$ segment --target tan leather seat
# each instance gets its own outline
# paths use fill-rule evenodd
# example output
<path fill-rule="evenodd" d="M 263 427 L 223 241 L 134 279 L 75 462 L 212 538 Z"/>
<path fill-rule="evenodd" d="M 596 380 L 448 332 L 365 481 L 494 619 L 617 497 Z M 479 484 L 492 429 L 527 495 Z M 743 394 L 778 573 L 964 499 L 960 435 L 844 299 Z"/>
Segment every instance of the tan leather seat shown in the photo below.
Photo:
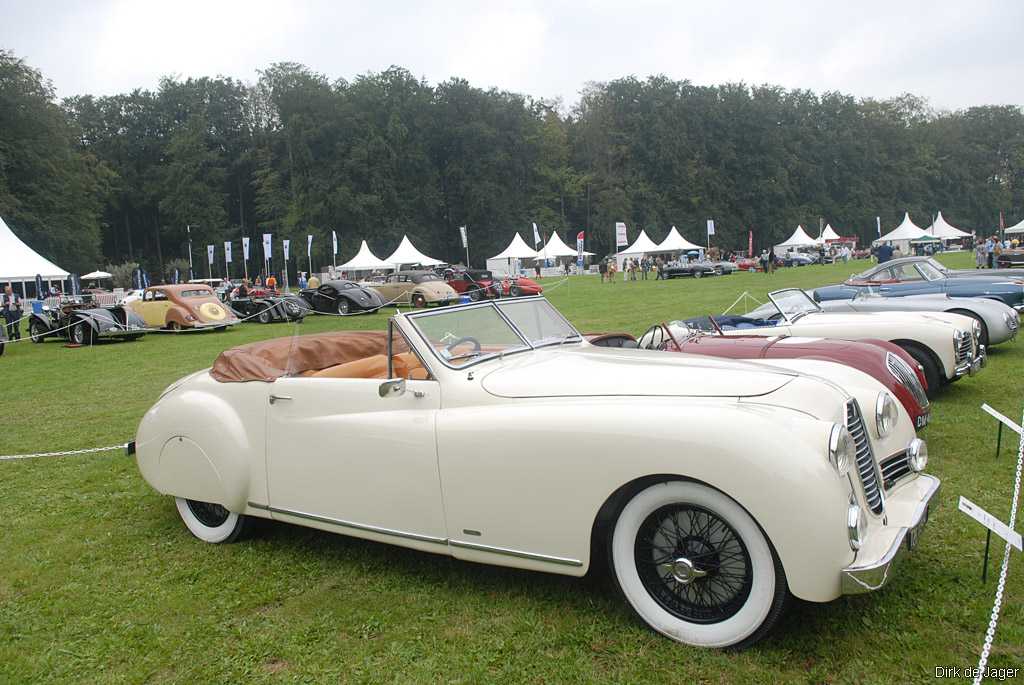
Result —
<path fill-rule="evenodd" d="M 328 367 L 324 369 L 303 375 L 308 377 L 323 378 L 342 378 L 387 379 L 387 355 L 380 354 Z M 421 380 L 427 379 L 428 373 L 414 353 L 408 352 L 394 355 L 393 360 L 393 369 L 394 377 Z"/>

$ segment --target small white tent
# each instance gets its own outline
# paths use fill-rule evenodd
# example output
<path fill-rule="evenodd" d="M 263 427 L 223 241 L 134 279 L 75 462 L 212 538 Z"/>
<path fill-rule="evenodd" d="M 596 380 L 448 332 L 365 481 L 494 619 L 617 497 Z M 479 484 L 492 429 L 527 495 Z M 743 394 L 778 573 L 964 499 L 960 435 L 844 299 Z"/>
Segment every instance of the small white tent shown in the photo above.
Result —
<path fill-rule="evenodd" d="M 1012 235 L 1024 233 L 1024 219 L 1018 223 L 1012 226 L 1005 229 L 1003 233 Z"/>
<path fill-rule="evenodd" d="M 929 234 L 944 241 L 961 239 L 965 237 L 970 237 L 969 233 L 956 228 L 949 224 L 942 215 L 940 210 L 929 231 Z"/>
<path fill-rule="evenodd" d="M 406 235 L 404 235 L 399 246 L 385 261 L 392 265 L 404 265 L 402 264 L 429 266 L 434 266 L 444 263 L 439 260 L 434 259 L 422 253 L 416 249 Z"/>
<path fill-rule="evenodd" d="M 887 242 L 892 244 L 894 248 L 898 248 L 905 254 L 909 254 L 910 244 L 911 241 L 923 238 L 931 238 L 932 236 L 924 229 L 913 223 L 909 216 L 909 212 L 905 212 L 904 219 L 897 228 L 874 240 L 873 244 L 885 243 Z"/>
<path fill-rule="evenodd" d="M 2 218 L 0 218 L 0 283 L 32 281 L 38 273 L 44 280 L 62 280 L 68 277 L 69 273 L 38 254 L 17 237 Z"/>
<path fill-rule="evenodd" d="M 374 255 L 368 246 L 366 241 L 363 240 L 357 254 L 351 259 L 338 267 L 340 269 L 360 271 L 379 269 L 391 269 L 395 268 L 393 264 L 380 259 Z"/>
<path fill-rule="evenodd" d="M 617 254 L 622 255 L 633 255 L 654 254 L 661 251 L 658 244 L 655 244 L 642 229 L 639 235 L 632 245 L 631 245 Z"/>
<path fill-rule="evenodd" d="M 827 224 L 820 237 L 820 241 L 838 240 L 842 239 L 840 235 L 832 228 L 830 224 Z"/>
<path fill-rule="evenodd" d="M 687 240 L 681 235 L 676 227 L 672 226 L 669 233 L 663 241 L 657 245 L 657 252 L 678 252 L 692 250 L 703 250 L 703 247 L 692 243 Z"/>
<path fill-rule="evenodd" d="M 524 259 L 535 257 L 537 253 L 525 243 L 520 234 L 517 232 L 506 248 L 500 253 L 488 259 L 488 261 L 493 260 Z"/>

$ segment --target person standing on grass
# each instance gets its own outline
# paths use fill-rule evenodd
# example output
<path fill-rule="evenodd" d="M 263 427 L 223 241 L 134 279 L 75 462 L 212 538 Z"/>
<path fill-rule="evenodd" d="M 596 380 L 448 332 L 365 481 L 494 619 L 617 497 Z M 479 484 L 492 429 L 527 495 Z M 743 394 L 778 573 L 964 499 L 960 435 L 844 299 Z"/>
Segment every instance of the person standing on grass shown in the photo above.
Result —
<path fill-rule="evenodd" d="M 266 285 L 267 289 L 272 290 L 277 290 L 277 280 L 275 275 L 271 272 L 268 276 L 266 281 Z"/>
<path fill-rule="evenodd" d="M 601 260 L 598 265 L 598 269 L 600 278 L 602 283 L 604 283 L 608 272 L 608 264 L 606 260 Z"/>
<path fill-rule="evenodd" d="M 974 248 L 974 252 L 976 267 L 976 269 L 984 269 L 987 257 L 984 241 L 977 241 Z"/>
<path fill-rule="evenodd" d="M 7 337 L 11 340 L 20 340 L 20 322 L 22 315 L 22 305 L 20 296 L 14 293 L 12 287 L 9 283 L 5 288 L 2 298 L 0 298 L 0 307 L 2 310 L 6 325 Z"/>

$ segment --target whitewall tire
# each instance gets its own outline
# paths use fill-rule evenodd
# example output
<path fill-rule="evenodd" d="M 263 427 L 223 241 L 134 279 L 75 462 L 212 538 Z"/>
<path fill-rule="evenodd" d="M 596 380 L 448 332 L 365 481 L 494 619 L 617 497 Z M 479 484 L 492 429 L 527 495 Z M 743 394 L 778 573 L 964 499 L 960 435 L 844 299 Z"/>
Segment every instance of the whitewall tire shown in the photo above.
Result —
<path fill-rule="evenodd" d="M 788 593 L 785 577 L 780 561 L 759 526 L 741 506 L 721 492 L 696 482 L 672 481 L 650 485 L 628 501 L 619 514 L 608 543 L 612 575 L 629 604 L 648 626 L 669 638 L 693 646 L 716 648 L 749 646 L 767 634 L 781 615 Z"/>
<path fill-rule="evenodd" d="M 241 536 L 247 526 L 247 517 L 227 510 L 220 505 L 201 502 L 176 497 L 175 501 L 178 512 L 189 531 L 196 537 L 205 542 L 216 544 L 233 542 Z"/>

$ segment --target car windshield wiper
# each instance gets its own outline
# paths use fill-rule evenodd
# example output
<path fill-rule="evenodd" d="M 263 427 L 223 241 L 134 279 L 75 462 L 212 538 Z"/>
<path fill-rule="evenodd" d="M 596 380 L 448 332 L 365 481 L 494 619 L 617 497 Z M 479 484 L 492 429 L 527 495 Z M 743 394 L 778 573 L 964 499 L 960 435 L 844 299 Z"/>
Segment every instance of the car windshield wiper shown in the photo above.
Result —
<path fill-rule="evenodd" d="M 459 355 L 448 357 L 446 361 L 454 361 L 479 357 L 485 354 L 495 354 L 493 353 L 485 353 L 482 351 L 471 351 Z"/>
<path fill-rule="evenodd" d="M 547 346 L 553 344 L 557 346 L 560 346 L 575 338 L 578 341 L 582 340 L 582 336 L 577 332 L 571 332 L 561 337 L 551 337 L 543 338 L 532 343 L 536 347 Z"/>

